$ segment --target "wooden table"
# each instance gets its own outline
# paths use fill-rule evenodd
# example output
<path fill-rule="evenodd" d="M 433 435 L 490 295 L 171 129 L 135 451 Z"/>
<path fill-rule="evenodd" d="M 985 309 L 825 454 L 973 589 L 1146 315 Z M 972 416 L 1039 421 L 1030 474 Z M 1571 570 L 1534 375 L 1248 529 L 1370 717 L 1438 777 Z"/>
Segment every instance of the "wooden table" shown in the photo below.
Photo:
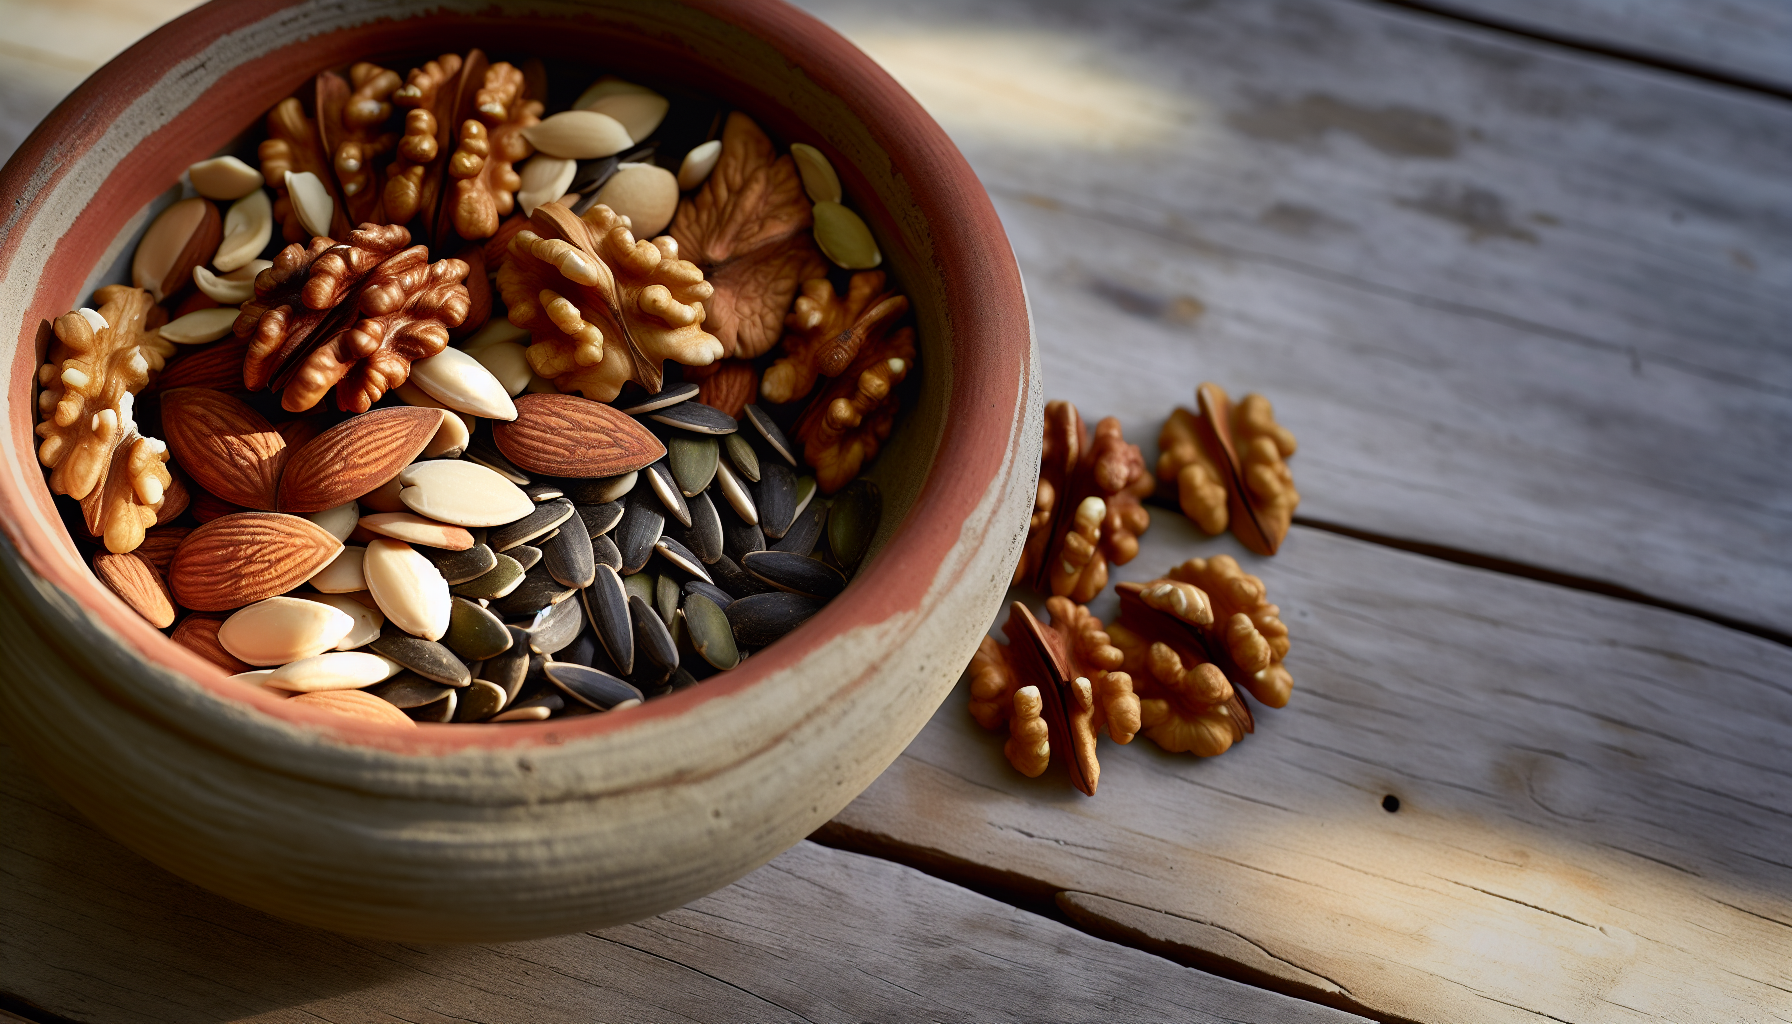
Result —
<path fill-rule="evenodd" d="M 1103 743 L 1100 796 L 1082 798 L 1057 774 L 1020 778 L 954 695 L 897 764 L 821 833 L 739 883 L 672 913 L 620 929 L 507 946 L 427 948 L 359 941 L 287 926 L 174 879 L 97 833 L 0 747 L 0 1010 L 40 1021 L 1081 1019 L 1537 1021 L 1792 1021 L 1792 258 L 1792 9 L 1775 0 L 1505 0 L 1047 3 L 815 0 L 808 5 L 888 65 L 951 130 L 995 198 L 1028 281 L 1051 395 L 1119 419 L 1150 456 L 1160 421 L 1204 379 L 1268 395 L 1302 444 L 1292 464 L 1305 501 L 1281 555 L 1259 560 L 1158 508 L 1139 557 L 1115 577 L 1144 580 L 1192 554 L 1233 553 L 1264 578 L 1293 629 L 1295 698 L 1228 755 L 1208 761 Z M 25 32 L 0 47 L 12 139 L 81 74 L 80 52 Z M 81 5 L 5 3 L 10 26 L 66 25 Z"/>

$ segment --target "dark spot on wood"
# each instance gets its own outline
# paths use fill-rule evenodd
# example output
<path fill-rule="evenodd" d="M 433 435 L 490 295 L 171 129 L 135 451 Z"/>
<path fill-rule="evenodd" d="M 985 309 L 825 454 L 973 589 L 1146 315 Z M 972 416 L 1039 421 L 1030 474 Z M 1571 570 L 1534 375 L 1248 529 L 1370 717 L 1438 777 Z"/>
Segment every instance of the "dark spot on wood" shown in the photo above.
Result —
<path fill-rule="evenodd" d="M 1288 236 L 1301 238 L 1310 237 L 1323 228 L 1341 223 L 1318 209 L 1292 203 L 1278 202 L 1258 215 L 1258 223 L 1269 229 Z"/>
<path fill-rule="evenodd" d="M 1089 290 L 1100 298 L 1124 312 L 1141 318 L 1160 321 L 1179 326 L 1192 325 L 1205 311 L 1205 304 L 1187 293 L 1167 296 L 1144 290 L 1133 285 L 1101 278 L 1091 278 L 1088 283 Z"/>
<path fill-rule="evenodd" d="M 1496 192 L 1476 186 L 1445 183 L 1437 183 L 1419 199 L 1398 199 L 1399 205 L 1436 218 L 1457 224 L 1467 229 L 1470 243 L 1489 238 L 1507 238 L 1536 245 L 1538 239 L 1535 233 L 1514 223 L 1509 217 L 1504 198 Z"/>
<path fill-rule="evenodd" d="M 1355 136 L 1366 144 L 1390 156 L 1424 159 L 1443 159 L 1455 156 L 1460 146 L 1455 125 L 1437 113 L 1402 105 L 1375 107 L 1360 106 L 1323 93 L 1310 93 L 1298 100 L 1273 100 L 1228 115 L 1228 125 L 1252 137 L 1278 142 L 1303 144 L 1316 142 L 1334 130 Z"/>
<path fill-rule="evenodd" d="M 1384 810 L 1390 813 L 1395 813 L 1400 810 L 1401 802 L 1397 796 L 1388 793 L 1381 801 L 1381 805 Z"/>

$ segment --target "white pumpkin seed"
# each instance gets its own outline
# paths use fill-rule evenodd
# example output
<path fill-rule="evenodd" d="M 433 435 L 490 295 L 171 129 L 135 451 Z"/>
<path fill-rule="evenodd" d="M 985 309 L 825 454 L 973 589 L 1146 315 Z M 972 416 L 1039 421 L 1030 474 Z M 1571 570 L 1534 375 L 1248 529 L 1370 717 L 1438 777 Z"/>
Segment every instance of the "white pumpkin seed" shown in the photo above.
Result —
<path fill-rule="evenodd" d="M 632 231 L 639 238 L 650 238 L 660 233 L 669 225 L 678 205 L 679 189 L 676 177 L 669 171 L 656 165 L 644 163 L 621 163 L 614 174 L 597 193 L 595 202 L 608 206 L 616 213 L 629 219 Z"/>
<path fill-rule="evenodd" d="M 247 664 L 259 666 L 282 665 L 319 654 L 331 649 L 355 627 L 355 620 L 339 609 L 323 603 L 291 597 L 280 596 L 266 599 L 236 611 L 219 627 L 218 640 L 226 651 Z"/>
<path fill-rule="evenodd" d="M 264 185 L 264 179 L 259 171 L 234 156 L 224 156 L 192 164 L 188 169 L 188 177 L 198 195 L 214 200 L 233 201 L 241 198 Z"/>
<path fill-rule="evenodd" d="M 613 75 L 606 75 L 601 77 L 583 92 L 572 105 L 572 109 L 584 109 L 598 100 L 611 95 L 634 93 L 654 94 L 650 88 L 625 80 Z"/>
<path fill-rule="evenodd" d="M 241 268 L 257 258 L 266 247 L 272 236 L 273 220 L 271 203 L 266 192 L 258 189 L 238 200 L 229 208 L 223 222 L 223 239 L 211 262 L 220 271 L 228 272 Z"/>
<path fill-rule="evenodd" d="M 523 346 L 512 341 L 484 346 L 473 357 L 497 379 L 509 395 L 513 397 L 523 392 L 534 375 Z"/>
<path fill-rule="evenodd" d="M 881 263 L 881 254 L 866 224 L 856 213 L 836 202 L 817 202 L 814 207 L 814 237 L 824 255 L 841 267 L 853 270 L 873 269 Z"/>
<path fill-rule="evenodd" d="M 525 138 L 541 152 L 555 157 L 578 160 L 601 158 L 619 153 L 633 144 L 633 139 L 622 124 L 608 115 L 587 110 L 569 110 L 551 116 L 522 131 Z"/>
<path fill-rule="evenodd" d="M 193 311 L 164 325 L 159 330 L 159 336 L 164 340 L 178 344 L 202 344 L 214 341 L 231 332 L 239 312 L 235 307 L 217 307 Z"/>
<path fill-rule="evenodd" d="M 305 517 L 340 541 L 345 541 L 353 531 L 361 515 L 357 502 L 350 501 L 334 508 L 311 514 Z"/>
<path fill-rule="evenodd" d="M 434 356 L 412 363 L 408 383 L 414 383 L 426 394 L 451 410 L 488 418 L 509 421 L 517 419 L 517 411 L 504 385 L 474 357 L 458 349 L 448 348 Z"/>
<path fill-rule="evenodd" d="M 308 582 L 319 592 L 325 594 L 341 594 L 352 593 L 368 589 L 364 573 L 364 564 L 365 549 L 358 546 L 346 546 L 333 560 L 317 572 Z"/>
<path fill-rule="evenodd" d="M 598 97 L 578 109 L 591 111 L 611 117 L 623 126 L 633 142 L 638 143 L 652 134 L 663 120 L 669 108 L 669 101 L 660 95 L 643 89 L 642 91 L 620 91 Z"/>
<path fill-rule="evenodd" d="M 703 184 L 718 162 L 721 154 L 721 140 L 711 140 L 695 147 L 687 153 L 681 164 L 677 177 L 677 184 L 681 190 L 688 191 L 696 188 Z"/>
<path fill-rule="evenodd" d="M 463 460 L 434 460 L 412 464 L 399 474 L 401 500 L 411 510 L 435 520 L 469 528 L 498 526 L 524 518 L 535 510 L 535 503 L 517 486 L 487 467 Z"/>
<path fill-rule="evenodd" d="M 312 692 L 347 689 L 358 689 L 378 683 L 394 675 L 403 668 L 398 663 L 378 654 L 356 651 L 325 653 L 293 662 L 276 669 L 261 680 L 262 686 L 295 692 Z"/>
<path fill-rule="evenodd" d="M 194 277 L 196 285 L 206 296 L 223 305 L 238 306 L 254 297 L 254 280 L 261 271 L 272 266 L 272 261 L 256 259 L 226 274 L 220 275 L 203 266 L 194 266 Z"/>
<path fill-rule="evenodd" d="M 354 626 L 333 648 L 339 651 L 346 651 L 360 648 L 378 638 L 385 623 L 384 615 L 376 607 L 371 605 L 371 596 L 364 591 L 356 594 L 300 594 L 295 596 L 334 607 L 348 615 L 354 620 Z"/>
<path fill-rule="evenodd" d="M 526 163 L 520 173 L 521 184 L 514 197 L 525 217 L 529 217 L 538 206 L 558 199 L 566 193 L 577 171 L 577 161 L 538 153 Z"/>
<path fill-rule="evenodd" d="M 303 227 L 314 236 L 328 236 L 334 212 L 334 201 L 327 188 L 315 173 L 286 171 L 285 182 L 289 198 Z"/>
<path fill-rule="evenodd" d="M 474 419 L 466 414 L 449 410 L 450 414 L 444 417 L 442 424 L 422 453 L 424 458 L 456 457 L 463 453 L 470 442 Z"/>
<path fill-rule="evenodd" d="M 432 641 L 440 639 L 447 631 L 451 614 L 451 599 L 448 585 L 432 563 L 404 542 L 382 538 L 371 542 L 366 549 L 364 567 L 369 591 L 388 621 L 410 634 Z"/>
<path fill-rule="evenodd" d="M 791 155 L 803 182 L 805 191 L 812 203 L 841 203 L 843 196 L 841 186 L 837 175 L 827 158 L 816 148 L 806 144 L 799 143 L 791 145 Z"/>
<path fill-rule="evenodd" d="M 372 533 L 413 544 L 448 550 L 470 550 L 474 545 L 472 534 L 464 528 L 446 524 L 408 512 L 374 514 L 362 518 L 358 524 Z"/>
<path fill-rule="evenodd" d="M 234 674 L 228 677 L 233 681 L 241 682 L 259 686 L 264 679 L 273 673 L 274 669 L 260 669 Z"/>

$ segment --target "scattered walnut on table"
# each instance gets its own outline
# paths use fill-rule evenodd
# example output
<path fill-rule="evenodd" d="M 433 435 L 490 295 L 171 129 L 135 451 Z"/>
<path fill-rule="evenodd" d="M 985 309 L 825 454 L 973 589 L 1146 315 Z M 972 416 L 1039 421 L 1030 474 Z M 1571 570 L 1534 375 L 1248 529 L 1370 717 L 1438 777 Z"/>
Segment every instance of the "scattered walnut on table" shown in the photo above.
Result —
<path fill-rule="evenodd" d="M 786 317 L 781 357 L 766 370 L 760 385 L 760 396 L 769 403 L 780 404 L 800 399 L 812 391 L 819 376 L 838 377 L 867 343 L 876 344 L 908 309 L 908 301 L 904 295 L 885 290 L 885 274 L 879 271 L 852 274 L 847 295 L 840 296 L 826 277 L 805 281 L 792 311 Z"/>
<path fill-rule="evenodd" d="M 1156 475 L 1187 516 L 1209 534 L 1217 535 L 1230 527 L 1241 543 L 1258 554 L 1273 555 L 1286 535 L 1299 500 L 1286 459 L 1297 450 L 1294 435 L 1275 421 L 1271 403 L 1259 394 L 1250 394 L 1234 406 L 1220 386 L 1205 382 L 1196 390 L 1200 413 L 1180 407 L 1173 411 L 1160 433 Z"/>
<path fill-rule="evenodd" d="M 1092 436 L 1073 404 L 1056 400 L 1047 404 L 1041 469 L 1028 536 L 1012 582 L 1087 603 L 1106 586 L 1109 564 L 1125 564 L 1138 554 L 1138 538 L 1149 526 L 1150 519 L 1140 500 L 1154 489 L 1138 446 L 1125 443 L 1118 420 L 1109 417 L 1099 422 Z"/>

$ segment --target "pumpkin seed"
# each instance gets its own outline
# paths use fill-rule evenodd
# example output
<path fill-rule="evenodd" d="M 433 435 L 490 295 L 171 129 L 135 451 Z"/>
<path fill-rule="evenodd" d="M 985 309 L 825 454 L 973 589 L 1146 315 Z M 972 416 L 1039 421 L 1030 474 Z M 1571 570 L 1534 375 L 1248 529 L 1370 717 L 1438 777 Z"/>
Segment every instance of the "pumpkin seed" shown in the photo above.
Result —
<path fill-rule="evenodd" d="M 674 623 L 679 606 L 682 592 L 678 581 L 670 576 L 662 575 L 656 579 L 653 604 L 662 621 L 671 629 Z"/>
<path fill-rule="evenodd" d="M 739 424 L 734 418 L 714 407 L 695 401 L 688 401 L 649 412 L 647 417 L 655 422 L 699 434 L 719 435 L 737 432 Z"/>
<path fill-rule="evenodd" d="M 629 592 L 623 580 L 609 566 L 599 566 L 593 584 L 581 591 L 581 599 L 588 619 L 611 661 L 625 674 L 632 671 L 634 652 L 633 635 L 629 615 Z"/>
<path fill-rule="evenodd" d="M 684 619 L 691 645 L 702 658 L 715 668 L 725 670 L 735 667 L 740 659 L 731 624 L 723 608 L 703 594 L 690 594 L 684 600 Z"/>
<path fill-rule="evenodd" d="M 641 691 L 628 683 L 605 672 L 577 664 L 551 661 L 546 665 L 546 675 L 565 695 L 600 711 L 609 711 L 627 701 L 640 702 L 643 698 Z"/>
<path fill-rule="evenodd" d="M 727 503 L 742 521 L 757 526 L 759 519 L 757 507 L 748 488 L 726 464 L 717 464 L 717 482 Z M 754 480 L 759 481 L 760 477 L 755 475 Z"/>
<path fill-rule="evenodd" d="M 368 590 L 364 569 L 365 547 L 350 545 L 344 547 L 333 560 L 320 569 L 307 582 L 321 594 L 345 594 Z"/>
<path fill-rule="evenodd" d="M 789 466 L 773 462 L 764 466 L 762 478 L 755 490 L 755 504 L 758 511 L 759 523 L 768 538 L 780 539 L 789 528 L 797 512 L 798 487 L 796 476 Z"/>
<path fill-rule="evenodd" d="M 666 459 L 662 458 L 647 468 L 648 479 L 652 492 L 656 495 L 667 510 L 683 525 L 688 527 L 691 521 L 689 509 L 682 493 L 672 475 Z"/>
<path fill-rule="evenodd" d="M 869 270 L 881 264 L 881 253 L 867 225 L 855 212 L 837 202 L 815 202 L 813 209 L 814 226 L 813 233 L 817 245 L 828 258 L 839 266 L 851 270 Z"/>
<path fill-rule="evenodd" d="M 363 563 L 368 589 L 390 624 L 430 642 L 439 639 L 447 630 L 450 614 L 450 589 L 433 564 L 404 542 L 381 538 L 368 543 Z"/>
<path fill-rule="evenodd" d="M 532 652 L 552 656 L 572 643 L 583 629 L 585 622 L 578 602 L 567 600 L 547 607 L 537 613 L 527 628 L 530 638 L 529 642 Z"/>
<path fill-rule="evenodd" d="M 748 596 L 736 600 L 724 610 L 731 625 L 737 644 L 743 647 L 758 648 L 768 645 L 783 637 L 824 607 L 824 602 L 793 593 L 773 592 Z"/>
<path fill-rule="evenodd" d="M 700 493 L 687 499 L 692 518 L 691 527 L 677 532 L 680 541 L 704 563 L 711 563 L 724 552 L 723 526 L 719 513 L 707 493 Z"/>
<path fill-rule="evenodd" d="M 644 415 L 682 403 L 696 397 L 700 389 L 696 384 L 688 382 L 666 385 L 657 394 L 649 394 L 631 381 L 611 404 L 620 412 L 630 415 Z"/>
<path fill-rule="evenodd" d="M 739 432 L 722 436 L 722 446 L 734 468 L 740 476 L 749 481 L 757 482 L 760 477 L 759 457 L 750 442 Z"/>
<path fill-rule="evenodd" d="M 357 502 L 351 501 L 327 510 L 311 514 L 305 517 L 340 541 L 346 541 L 357 525 L 361 515 Z"/>
<path fill-rule="evenodd" d="M 550 500 L 538 505 L 532 504 L 529 511 L 514 521 L 501 525 L 495 524 L 488 534 L 486 543 L 496 552 L 503 553 L 514 547 L 543 537 L 560 526 L 574 515 L 576 508 L 572 502 L 562 497 Z"/>
<path fill-rule="evenodd" d="M 704 564 L 686 547 L 670 536 L 662 536 L 656 543 L 655 550 L 677 568 L 696 577 L 707 580 L 712 579 L 706 570 Z"/>
<path fill-rule="evenodd" d="M 719 458 L 720 446 L 714 437 L 675 435 L 667 440 L 667 460 L 674 479 L 687 499 L 704 491 L 715 477 Z"/>
<path fill-rule="evenodd" d="M 568 110 L 553 115 L 523 130 L 524 137 L 540 152 L 556 157 L 579 160 L 606 157 L 623 151 L 634 144 L 627 129 L 613 117 L 588 110 Z"/>
<path fill-rule="evenodd" d="M 599 504 L 583 505 L 576 506 L 579 515 L 586 528 L 587 535 L 592 538 L 608 533 L 620 522 L 624 511 L 623 505 L 616 500 Z"/>
<path fill-rule="evenodd" d="M 455 551 L 421 546 L 414 548 L 432 563 L 451 587 L 477 579 L 498 566 L 498 557 L 487 544 L 477 544 L 472 548 L 462 551 Z"/>
<path fill-rule="evenodd" d="M 794 448 L 782 431 L 765 411 L 754 404 L 747 404 L 743 410 L 744 416 L 763 440 L 792 466 L 797 464 Z"/>
<path fill-rule="evenodd" d="M 578 505 L 598 505 L 618 501 L 633 489 L 639 477 L 637 470 L 619 476 L 577 481 L 568 486 L 568 497 Z"/>
<path fill-rule="evenodd" d="M 595 565 L 594 549 L 589 533 L 573 524 L 572 528 L 560 530 L 553 538 L 542 545 L 544 567 L 553 578 L 567 586 L 581 588 L 592 582 Z"/>
<path fill-rule="evenodd" d="M 488 467 L 464 460 L 442 459 L 414 463 L 399 473 L 400 500 L 413 511 L 431 519 L 463 527 L 498 526 L 525 518 L 536 510 L 536 505 L 518 486 Z"/>
<path fill-rule="evenodd" d="M 836 561 L 849 572 L 855 569 L 866 553 L 877 531 L 881 514 L 881 492 L 874 482 L 862 478 L 852 482 L 834 497 L 827 519 L 828 548 Z"/>
<path fill-rule="evenodd" d="M 816 147 L 796 142 L 790 148 L 790 154 L 797 168 L 807 194 L 812 203 L 839 203 L 842 198 L 842 190 L 837 174 L 825 156 Z"/>
<path fill-rule="evenodd" d="M 341 611 L 354 620 L 354 625 L 345 636 L 336 643 L 334 649 L 340 651 L 353 650 L 364 646 L 379 635 L 385 621 L 383 614 L 375 607 L 370 607 L 358 600 L 352 595 L 300 594 L 294 596 L 328 605 Z"/>
<path fill-rule="evenodd" d="M 469 662 L 486 660 L 507 651 L 512 643 L 510 632 L 501 619 L 489 610 L 463 597 L 453 597 L 449 629 L 442 642 L 458 657 Z"/>
<path fill-rule="evenodd" d="M 749 553 L 742 560 L 742 568 L 755 577 L 782 590 L 824 600 L 834 597 L 846 586 L 846 578 L 837 570 L 816 559 L 786 551 L 769 551 Z"/>
<path fill-rule="evenodd" d="M 613 570 L 620 571 L 622 564 L 622 556 L 614 540 L 606 534 L 592 538 L 594 564 L 607 565 Z"/>
<path fill-rule="evenodd" d="M 798 513 L 791 527 L 784 536 L 771 545 L 771 549 L 806 556 L 812 553 L 821 535 L 828 512 L 825 504 L 816 503 Z"/>
<path fill-rule="evenodd" d="M 408 512 L 370 514 L 359 519 L 358 526 L 374 534 L 406 542 L 415 546 L 426 546 L 448 550 L 467 550 L 473 546 L 472 534 L 467 529 L 442 523 Z"/>
<path fill-rule="evenodd" d="M 725 591 L 712 583 L 696 579 L 685 581 L 683 588 L 685 595 L 700 594 L 707 598 L 721 608 L 726 609 L 735 599 Z"/>
<path fill-rule="evenodd" d="M 507 700 L 507 695 L 501 687 L 484 679 L 475 679 L 467 689 L 459 691 L 458 703 L 453 720 L 457 722 L 477 722 L 486 720 L 500 711 Z"/>
<path fill-rule="evenodd" d="M 366 688 L 367 692 L 384 700 L 401 709 L 421 708 L 440 700 L 454 688 L 422 677 L 413 672 L 404 671 L 385 681 Z"/>
<path fill-rule="evenodd" d="M 392 660 L 373 653 L 359 651 L 339 652 L 333 651 L 288 663 L 275 669 L 261 681 L 263 686 L 294 692 L 311 692 L 348 689 L 360 689 L 380 682 L 402 671 L 402 666 Z"/>
<path fill-rule="evenodd" d="M 527 572 L 522 581 L 511 593 L 493 602 L 492 609 L 503 618 L 510 619 L 533 615 L 550 605 L 560 603 L 573 595 L 577 589 L 568 587 L 551 577 L 542 566 Z"/>
<path fill-rule="evenodd" d="M 446 694 L 432 703 L 409 709 L 404 712 L 417 722 L 446 723 L 452 721 L 458 704 L 458 692 L 451 688 Z"/>
<path fill-rule="evenodd" d="M 520 585 L 525 577 L 525 569 L 516 559 L 506 554 L 496 554 L 494 567 L 478 577 L 453 587 L 452 594 L 472 599 L 498 600 L 508 595 Z"/>
<path fill-rule="evenodd" d="M 631 574 L 640 572 L 651 558 L 655 544 L 664 531 L 663 506 L 648 488 L 629 494 L 625 507 L 624 515 L 612 534 L 622 559 L 621 573 Z"/>
<path fill-rule="evenodd" d="M 651 604 L 657 591 L 658 573 L 643 572 L 630 575 L 622 578 L 627 596 L 636 596 Z"/>
<path fill-rule="evenodd" d="M 453 687 L 465 687 L 472 677 L 465 665 L 447 646 L 411 635 L 389 622 L 379 637 L 368 645 L 369 650 L 384 656 L 423 677 Z"/>

